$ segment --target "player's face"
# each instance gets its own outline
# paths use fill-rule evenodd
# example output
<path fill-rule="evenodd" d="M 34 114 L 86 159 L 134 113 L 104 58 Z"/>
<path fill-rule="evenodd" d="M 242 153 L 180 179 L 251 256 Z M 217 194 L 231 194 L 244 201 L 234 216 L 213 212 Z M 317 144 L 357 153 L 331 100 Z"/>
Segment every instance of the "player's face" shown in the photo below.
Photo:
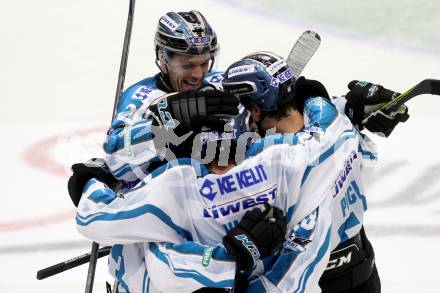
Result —
<path fill-rule="evenodd" d="M 178 92 L 184 91 L 195 90 L 200 88 L 203 80 L 209 69 L 211 60 L 209 54 L 203 55 L 189 55 L 176 54 L 172 58 L 167 64 L 170 82 L 173 89 Z"/>
<path fill-rule="evenodd" d="M 261 109 L 259 107 L 255 105 L 250 105 L 252 106 L 246 107 L 250 114 L 249 124 L 255 123 L 259 123 L 262 129 L 263 130 L 267 130 L 276 127 L 276 123 L 277 121 L 276 119 L 266 115 L 263 116 Z"/>

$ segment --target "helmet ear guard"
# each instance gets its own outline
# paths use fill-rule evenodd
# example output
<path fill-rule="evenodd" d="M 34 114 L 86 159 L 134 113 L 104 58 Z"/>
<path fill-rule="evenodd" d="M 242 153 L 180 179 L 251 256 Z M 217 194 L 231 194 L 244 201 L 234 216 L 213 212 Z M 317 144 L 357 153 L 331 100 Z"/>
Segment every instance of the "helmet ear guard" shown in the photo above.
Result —
<path fill-rule="evenodd" d="M 244 81 L 240 82 L 227 82 L 223 83 L 223 90 L 228 93 L 232 94 L 236 94 L 239 96 L 243 96 L 258 92 L 257 91 L 257 88 L 255 83 L 251 81 Z"/>

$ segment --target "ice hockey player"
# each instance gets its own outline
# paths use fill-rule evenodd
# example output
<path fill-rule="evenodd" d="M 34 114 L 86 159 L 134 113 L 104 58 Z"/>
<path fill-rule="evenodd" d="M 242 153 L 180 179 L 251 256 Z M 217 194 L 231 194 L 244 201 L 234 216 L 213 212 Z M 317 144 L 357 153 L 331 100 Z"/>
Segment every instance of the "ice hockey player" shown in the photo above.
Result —
<path fill-rule="evenodd" d="M 219 49 L 216 33 L 201 13 L 195 10 L 187 12 L 168 12 L 159 19 L 154 40 L 155 48 L 156 63 L 160 72 L 131 86 L 122 94 L 117 109 L 117 114 L 108 132 L 107 140 L 104 144 L 104 149 L 107 154 L 106 163 L 116 178 L 129 186 L 137 182 L 145 176 L 149 169 L 153 169 L 163 161 L 172 159 L 164 158 L 165 154 L 160 154 L 151 141 L 151 121 L 146 110 L 150 103 L 161 96 L 172 93 L 174 95 L 168 99 L 168 103 L 185 103 L 189 101 L 200 100 L 197 116 L 197 124 L 202 121 L 206 124 L 218 122 L 220 116 L 212 114 L 228 114 L 234 117 L 238 112 L 236 99 L 217 90 L 221 87 L 222 72 L 212 72 Z M 186 119 L 185 130 L 199 126 L 192 124 L 193 119 Z M 180 144 L 177 135 L 171 143 Z"/>
<path fill-rule="evenodd" d="M 243 212 L 261 202 L 269 202 L 285 212 L 289 225 L 288 238 L 280 254 L 267 263 L 260 262 L 256 272 L 258 277 L 249 282 L 249 288 L 258 290 L 270 287 L 277 288 L 282 292 L 295 288 L 300 291 L 313 292 L 319 290 L 318 281 L 327 264 L 330 248 L 334 248 L 342 239 L 330 236 L 334 234 L 330 204 L 333 196 L 342 197 L 348 188 L 356 190 L 357 201 L 346 207 L 359 212 L 361 218 L 364 210 L 363 183 L 363 174 L 367 169 L 364 163 L 375 159 L 375 155 L 366 156 L 369 147 L 345 116 L 338 112 L 333 105 L 321 98 L 312 98 L 305 103 L 303 113 L 310 125 L 297 135 L 278 135 L 265 137 L 261 142 L 252 146 L 248 153 L 249 158 L 236 167 L 229 166 L 219 174 L 208 174 L 202 164 L 196 168 L 183 163 L 161 168 L 149 175 L 147 180 L 129 194 L 117 197 L 104 187 L 108 196 L 98 202 L 92 195 L 101 189 L 94 180 L 87 186 L 78 210 L 77 222 L 79 231 L 91 239 L 100 243 L 161 242 L 182 243 L 182 235 L 191 235 L 192 240 L 210 245 L 219 243 L 226 229 L 230 234 Z M 150 244 L 145 259 L 152 285 L 163 292 L 179 292 L 178 285 L 193 290 L 204 285 L 208 272 L 202 273 L 206 268 L 200 267 L 203 249 L 195 249 L 192 242 L 191 258 L 183 260 L 182 255 L 190 251 L 176 249 L 173 244 Z M 252 66 L 266 74 L 272 69 L 272 74 L 264 79 L 278 89 L 264 92 L 261 96 L 286 106 L 296 103 L 293 97 L 295 80 L 289 73 L 285 63 L 267 68 L 256 62 Z M 235 266 L 222 264 L 222 275 L 229 281 L 235 274 Z M 349 238 L 360 230 L 361 224 L 357 223 L 353 228 L 336 235 Z M 302 117 L 296 109 L 294 124 L 297 132 L 304 126 Z M 220 141 L 232 135 L 217 135 L 207 136 Z M 208 282 L 211 287 L 220 286 L 218 282 Z M 179 282 L 169 281 L 171 277 L 180 278 Z M 171 108 L 160 108 L 172 114 Z M 192 278 L 184 273 L 193 272 Z M 234 77 L 247 77 L 244 73 Z M 192 260 L 195 267 L 188 268 Z M 345 179 L 337 180 L 343 173 Z M 340 186 L 331 188 L 337 182 Z"/>
<path fill-rule="evenodd" d="M 357 162 L 360 157 L 374 159 L 374 154 L 364 149 L 359 145 L 359 150 L 348 155 L 345 161 L 345 167 L 334 181 L 331 195 L 334 199 L 332 214 L 332 235 L 330 260 L 320 282 L 323 292 L 380 292 L 380 281 L 376 267 L 373 248 L 367 238 L 362 225 L 363 214 L 367 207 L 366 200 L 363 190 L 363 181 L 359 173 L 357 179 L 348 174 L 358 171 L 360 166 Z M 226 72 L 223 82 L 223 87 L 226 92 L 239 93 L 241 97 L 241 102 L 251 114 L 251 119 L 256 125 L 260 133 L 270 130 L 280 133 L 289 134 L 298 132 L 305 125 L 302 118 L 305 99 L 315 96 L 325 97 L 330 100 L 329 95 L 321 83 L 301 77 L 297 80 L 294 86 L 290 84 L 291 72 L 282 58 L 270 52 L 257 52 L 246 57 L 230 66 Z M 363 123 L 368 129 L 388 136 L 399 121 L 408 119 L 407 108 L 403 107 L 389 117 L 377 110 L 383 102 L 399 95 L 382 87 L 360 82 L 352 82 L 349 86 L 352 90 L 347 96 L 345 112 L 351 114 L 351 121 L 361 129 Z M 336 142 L 332 147 L 322 151 L 322 157 L 316 157 L 316 168 L 320 168 L 319 164 L 334 152 L 340 142 Z M 318 129 L 325 132 L 327 126 L 320 121 L 311 121 L 310 125 L 306 126 L 306 131 Z M 272 270 L 277 271 L 285 266 L 289 266 L 289 261 L 275 265 Z M 365 104 L 367 102 L 371 116 L 364 120 Z M 323 102 L 323 109 L 319 115 L 328 116 L 328 107 Z M 251 281 L 251 287 L 255 286 Z M 353 98 L 355 96 L 364 98 Z"/>

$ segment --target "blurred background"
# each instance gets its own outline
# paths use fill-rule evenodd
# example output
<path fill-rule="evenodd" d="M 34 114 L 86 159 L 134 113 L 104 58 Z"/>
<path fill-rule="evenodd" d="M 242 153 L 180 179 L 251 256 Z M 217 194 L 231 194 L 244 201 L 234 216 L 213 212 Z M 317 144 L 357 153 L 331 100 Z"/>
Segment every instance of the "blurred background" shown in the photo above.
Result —
<path fill-rule="evenodd" d="M 0 179 L 2 189 L 0 223 L 0 292 L 77 292 L 84 291 L 87 265 L 41 281 L 35 279 L 37 270 L 89 251 L 90 244 L 76 232 L 72 205 L 65 188 L 71 163 L 102 155 L 100 147 L 111 118 L 129 1 L 78 0 L 72 1 L 40 0 L 0 1 L 0 117 L 2 165 Z M 203 1 L 199 0 L 150 2 L 137 0 L 125 86 L 155 74 L 153 39 L 158 19 L 168 11 L 187 11 L 193 9 L 201 11 L 216 30 L 221 48 L 216 69 L 223 70 L 231 63 L 249 53 L 260 50 L 271 50 L 285 57 L 301 32 L 311 29 L 317 31 L 322 37 L 321 46 L 304 71 L 306 77 L 320 80 L 333 96 L 347 93 L 346 85 L 353 79 L 367 80 L 397 91 L 404 91 L 426 78 L 440 78 L 440 1 L 393 0 L 351 1 L 283 0 Z M 380 163 L 368 187 L 369 210 L 366 216 L 366 227 L 376 251 L 376 258 L 384 292 L 439 292 L 440 232 L 440 141 L 438 137 L 440 97 L 427 95 L 415 98 L 408 103 L 411 117 L 405 124 L 400 125 L 388 140 L 371 135 L 379 147 Z M 95 292 L 105 292 L 106 259 L 102 258 L 98 263 Z"/>

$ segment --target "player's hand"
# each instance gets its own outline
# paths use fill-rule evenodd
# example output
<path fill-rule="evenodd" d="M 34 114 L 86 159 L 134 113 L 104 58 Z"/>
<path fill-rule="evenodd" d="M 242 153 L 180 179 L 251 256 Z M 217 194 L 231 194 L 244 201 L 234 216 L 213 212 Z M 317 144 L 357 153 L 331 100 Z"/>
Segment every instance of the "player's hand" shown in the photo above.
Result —
<path fill-rule="evenodd" d="M 278 250 L 284 240 L 287 226 L 283 211 L 266 203 L 257 205 L 254 209 L 246 212 L 237 226 L 226 234 L 223 239 L 223 243 L 228 253 L 236 257 L 237 269 L 244 270 L 250 269 L 256 265 L 256 261 L 272 254 Z"/>
<path fill-rule="evenodd" d="M 189 91 L 172 94 L 160 99 L 158 103 L 153 104 L 149 108 L 152 112 L 156 114 L 160 120 L 161 124 L 173 129 L 177 126 L 173 120 L 177 120 L 182 126 L 190 130 L 195 128 L 197 129 L 206 126 L 212 129 L 222 129 L 225 124 L 225 119 L 230 119 L 238 114 L 239 99 L 234 95 L 226 93 L 222 91 L 211 89 L 200 91 Z"/>
<path fill-rule="evenodd" d="M 379 110 L 383 105 L 399 95 L 399 93 L 387 89 L 380 85 L 355 80 L 348 83 L 349 92 L 345 95 L 346 100 L 345 113 L 356 127 L 357 126 L 359 130 L 366 129 L 381 136 L 389 136 L 399 122 L 404 122 L 409 118 L 408 109 L 405 105 L 400 106 L 397 110 L 390 113 L 384 113 Z"/>
<path fill-rule="evenodd" d="M 72 165 L 71 170 L 72 168 L 73 173 L 68 181 L 68 191 L 72 201 L 75 206 L 77 207 L 82 195 L 84 188 L 86 184 L 90 179 L 95 178 L 100 181 L 104 183 L 111 188 L 118 182 L 109 171 L 104 159 L 98 159 L 94 158 L 84 163 L 79 163 Z"/>

